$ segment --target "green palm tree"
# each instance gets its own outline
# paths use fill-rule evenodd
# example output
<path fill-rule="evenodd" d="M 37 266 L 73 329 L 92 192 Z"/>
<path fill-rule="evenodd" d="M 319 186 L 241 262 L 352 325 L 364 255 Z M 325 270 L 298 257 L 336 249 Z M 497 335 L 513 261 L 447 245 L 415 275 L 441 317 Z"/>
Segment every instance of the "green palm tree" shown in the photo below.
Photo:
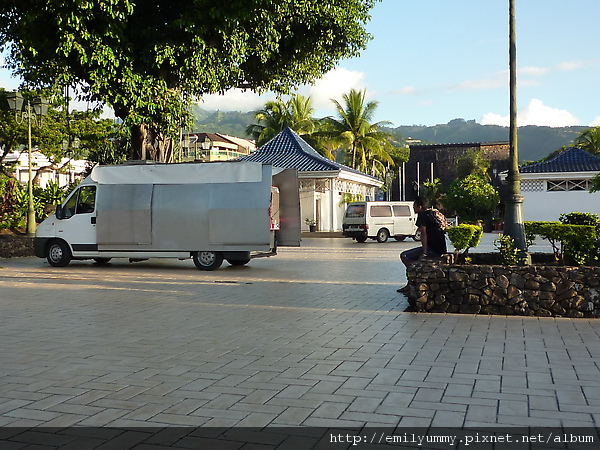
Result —
<path fill-rule="evenodd" d="M 255 112 L 254 116 L 257 122 L 248 126 L 245 132 L 250 136 L 256 140 L 257 147 L 262 145 L 288 126 L 302 137 L 309 135 L 316 130 L 318 122 L 313 117 L 314 110 L 311 98 L 296 94 L 292 94 L 289 100 L 285 101 L 279 97 L 276 100 L 267 102 L 263 108 Z"/>
<path fill-rule="evenodd" d="M 592 154 L 596 155 L 600 155 L 600 126 L 596 127 L 585 130 L 577 137 L 575 141 L 575 145 Z"/>
<path fill-rule="evenodd" d="M 332 99 L 337 111 L 338 119 L 326 118 L 326 130 L 318 134 L 326 136 L 331 141 L 344 147 L 349 152 L 350 166 L 355 169 L 365 172 L 372 171 L 380 172 L 388 164 L 395 164 L 388 152 L 394 148 L 389 140 L 393 137 L 387 133 L 379 131 L 379 127 L 390 122 L 383 121 L 372 124 L 370 122 L 377 107 L 377 102 L 373 101 L 365 103 L 365 90 L 359 91 L 352 89 L 349 93 L 343 95 L 343 105 Z"/>

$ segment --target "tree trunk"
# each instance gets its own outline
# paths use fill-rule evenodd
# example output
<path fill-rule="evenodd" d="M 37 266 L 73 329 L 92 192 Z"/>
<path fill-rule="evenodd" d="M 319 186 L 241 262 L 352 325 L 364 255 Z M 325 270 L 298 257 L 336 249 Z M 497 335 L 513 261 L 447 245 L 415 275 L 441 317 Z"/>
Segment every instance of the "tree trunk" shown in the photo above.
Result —
<path fill-rule="evenodd" d="M 173 149 L 174 145 L 173 140 L 164 136 L 164 134 L 156 132 L 146 125 L 142 124 L 133 126 L 131 130 L 132 152 L 132 160 L 147 160 L 168 163 L 173 162 L 174 158 Z"/>

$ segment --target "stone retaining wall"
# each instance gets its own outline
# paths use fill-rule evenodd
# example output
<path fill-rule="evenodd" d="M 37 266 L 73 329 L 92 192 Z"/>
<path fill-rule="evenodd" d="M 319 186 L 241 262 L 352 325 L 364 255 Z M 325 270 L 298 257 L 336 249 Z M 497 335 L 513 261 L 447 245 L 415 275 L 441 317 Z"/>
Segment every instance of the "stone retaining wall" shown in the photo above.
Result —
<path fill-rule="evenodd" d="M 29 256 L 34 256 L 33 245 L 33 238 L 25 236 L 7 235 L 0 235 L 0 258 L 22 257 Z"/>
<path fill-rule="evenodd" d="M 541 265 L 519 266 L 473 265 L 448 264 L 441 261 L 421 261 L 412 265 L 407 272 L 409 289 L 408 296 L 411 309 L 418 312 L 444 312 L 449 313 L 519 315 L 551 317 L 600 317 L 600 267 L 574 267 Z"/>

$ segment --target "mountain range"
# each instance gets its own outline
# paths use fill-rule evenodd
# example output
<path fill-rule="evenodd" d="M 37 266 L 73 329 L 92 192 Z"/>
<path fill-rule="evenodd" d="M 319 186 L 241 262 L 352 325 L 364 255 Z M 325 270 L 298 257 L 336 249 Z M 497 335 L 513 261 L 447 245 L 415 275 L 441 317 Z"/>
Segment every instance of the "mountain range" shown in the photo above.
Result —
<path fill-rule="evenodd" d="M 482 125 L 472 120 L 466 120 L 459 118 L 446 123 L 432 126 L 418 125 L 407 125 L 384 129 L 394 136 L 397 141 L 401 143 L 418 141 L 422 144 L 440 144 L 509 141 L 509 128 L 496 125 Z M 519 128 L 518 137 L 519 160 L 523 162 L 540 160 L 562 147 L 571 145 L 578 135 L 588 127 L 579 126 L 561 127 L 525 126 Z M 198 132 L 222 133 L 243 138 L 248 138 L 245 132 L 247 126 L 255 122 L 253 112 L 223 111 L 207 111 L 195 105 L 193 112 L 195 120 L 191 132 Z"/>

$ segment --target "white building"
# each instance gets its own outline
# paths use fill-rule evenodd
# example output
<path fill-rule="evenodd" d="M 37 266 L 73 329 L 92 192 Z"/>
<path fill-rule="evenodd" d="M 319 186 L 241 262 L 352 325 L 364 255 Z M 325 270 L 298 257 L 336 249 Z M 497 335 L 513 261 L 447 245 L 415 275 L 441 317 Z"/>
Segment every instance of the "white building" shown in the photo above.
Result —
<path fill-rule="evenodd" d="M 41 169 L 38 179 L 36 184 L 43 188 L 47 186 L 50 181 L 56 182 L 62 187 L 67 185 L 79 178 L 82 178 L 81 174 L 85 171 L 86 167 L 87 161 L 83 160 L 70 160 L 67 158 L 63 158 L 60 163 L 53 166 L 52 162 L 38 150 L 32 151 L 32 169 L 33 177 L 35 177 L 37 171 Z M 3 161 L 7 165 L 15 163 L 13 172 L 17 180 L 22 184 L 27 184 L 29 180 L 29 160 L 27 151 L 21 152 L 12 152 L 7 154 Z"/>
<path fill-rule="evenodd" d="M 574 212 L 582 212 L 600 214 L 600 192 L 589 193 L 590 181 L 600 170 L 600 158 L 589 153 L 579 148 L 571 147 L 549 160 L 521 167 L 521 190 L 524 198 L 523 213 L 525 221 L 558 221 L 560 214 Z"/>
<path fill-rule="evenodd" d="M 303 230 L 309 230 L 305 220 L 314 221 L 318 231 L 340 231 L 345 210 L 344 194 L 359 195 L 368 200 L 375 200 L 375 194 L 383 184 L 381 180 L 323 157 L 291 129 L 286 128 L 272 139 L 243 160 L 267 163 L 277 167 L 286 168 L 294 168 L 298 170 L 300 194 L 300 209 Z"/>
<path fill-rule="evenodd" d="M 196 161 L 202 162 L 215 161 L 222 161 L 234 159 L 246 156 L 255 151 L 255 145 L 253 141 L 219 133 L 192 133 L 184 135 L 181 143 L 182 151 L 181 162 Z"/>

